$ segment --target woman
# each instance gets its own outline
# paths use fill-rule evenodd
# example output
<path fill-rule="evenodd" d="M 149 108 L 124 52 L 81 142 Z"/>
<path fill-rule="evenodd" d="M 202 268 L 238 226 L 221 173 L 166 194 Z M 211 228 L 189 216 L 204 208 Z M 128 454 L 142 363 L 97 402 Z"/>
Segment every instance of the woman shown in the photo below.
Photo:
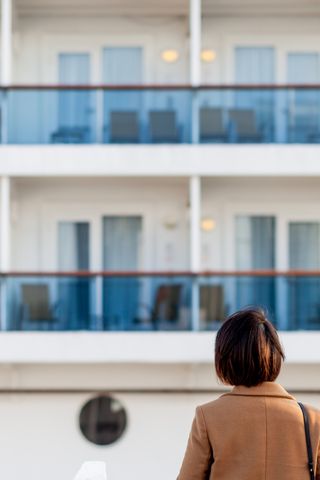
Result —
<path fill-rule="evenodd" d="M 218 378 L 225 384 L 235 386 L 232 390 L 216 400 L 197 407 L 183 463 L 177 480 L 310 480 L 304 424 L 302 412 L 296 400 L 281 386 L 275 382 L 285 357 L 276 331 L 261 309 L 245 309 L 230 316 L 224 323 L 217 334 L 215 348 L 215 366 Z M 312 448 L 316 480 L 320 480 L 320 412 L 312 407 L 307 407 L 310 427 Z"/>

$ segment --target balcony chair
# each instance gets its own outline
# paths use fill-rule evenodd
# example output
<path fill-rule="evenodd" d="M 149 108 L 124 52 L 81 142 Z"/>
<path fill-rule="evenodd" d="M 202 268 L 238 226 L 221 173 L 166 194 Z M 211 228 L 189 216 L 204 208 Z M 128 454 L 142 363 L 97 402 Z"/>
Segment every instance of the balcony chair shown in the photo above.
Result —
<path fill-rule="evenodd" d="M 231 122 L 232 128 L 234 135 L 235 142 L 244 143 L 246 142 L 259 143 L 262 141 L 262 134 L 258 131 L 256 117 L 254 110 L 248 109 L 229 109 L 229 118 Z"/>
<path fill-rule="evenodd" d="M 204 107 L 200 109 L 200 142 L 211 142 L 218 141 L 227 142 L 228 134 L 223 121 L 223 110 L 219 108 Z"/>
<path fill-rule="evenodd" d="M 179 143 L 179 133 L 177 124 L 176 119 L 176 112 L 172 110 L 162 110 L 160 111 L 150 111 L 149 114 L 150 136 L 152 143 Z"/>
<path fill-rule="evenodd" d="M 214 329 L 219 327 L 225 318 L 226 313 L 224 297 L 224 290 L 222 285 L 200 285 L 200 318 L 204 329 Z"/>
<path fill-rule="evenodd" d="M 79 144 L 88 143 L 89 141 L 90 127 L 80 127 L 74 126 L 76 127 L 59 127 L 57 131 L 53 132 L 51 135 L 51 143 L 66 144 Z"/>
<path fill-rule="evenodd" d="M 110 143 L 138 143 L 140 135 L 139 132 L 139 127 L 138 116 L 137 112 L 133 111 L 111 111 L 110 114 L 110 137 L 109 139 Z"/>
<path fill-rule="evenodd" d="M 40 284 L 21 284 L 21 291 L 22 302 L 21 315 L 21 319 L 20 330 L 53 330 L 58 320 L 57 314 L 58 304 L 50 304 L 49 289 L 49 285 L 44 283 Z"/>
<path fill-rule="evenodd" d="M 163 284 L 158 286 L 155 297 L 154 307 L 152 311 L 151 320 L 154 329 L 158 330 L 162 329 L 167 330 L 172 330 L 181 329 L 180 318 L 181 297 L 182 289 L 182 284 Z"/>

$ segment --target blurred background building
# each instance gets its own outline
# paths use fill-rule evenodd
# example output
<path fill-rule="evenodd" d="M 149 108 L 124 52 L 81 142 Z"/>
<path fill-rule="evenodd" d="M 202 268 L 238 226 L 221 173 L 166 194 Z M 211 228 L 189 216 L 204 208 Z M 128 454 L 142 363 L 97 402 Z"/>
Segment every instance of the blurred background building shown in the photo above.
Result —
<path fill-rule="evenodd" d="M 110 479 L 151 480 L 174 479 L 179 468 L 195 406 L 213 398 L 224 388 L 215 381 L 212 364 L 214 336 L 225 315 L 248 304 L 264 305 L 281 333 L 288 359 L 280 381 L 295 395 L 312 404 L 320 406 L 320 40 L 320 4 L 311 0 L 241 0 L 161 0 L 1 0 L 0 89 L 0 257 L 1 279 L 0 388 L 0 477 L 9 480 L 62 480 L 71 478 L 83 460 L 105 460 Z"/>

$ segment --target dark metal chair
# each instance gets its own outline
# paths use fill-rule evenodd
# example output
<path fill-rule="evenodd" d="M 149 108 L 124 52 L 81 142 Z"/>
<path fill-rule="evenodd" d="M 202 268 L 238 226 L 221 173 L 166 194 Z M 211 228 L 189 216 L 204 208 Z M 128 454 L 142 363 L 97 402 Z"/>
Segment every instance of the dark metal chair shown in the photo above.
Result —
<path fill-rule="evenodd" d="M 49 287 L 48 284 L 43 283 L 39 284 L 21 284 L 21 290 L 22 304 L 20 329 L 33 330 L 53 330 L 55 324 L 58 320 L 57 311 L 59 307 L 57 303 L 53 304 L 50 303 Z"/>
<path fill-rule="evenodd" d="M 223 110 L 220 108 L 216 108 L 206 107 L 200 109 L 200 142 L 211 142 L 218 141 L 227 142 L 228 134 L 223 121 Z"/>
<path fill-rule="evenodd" d="M 161 110 L 157 111 L 150 111 L 149 114 L 150 138 L 152 143 L 179 143 L 179 132 L 176 119 L 176 112 L 172 110 Z"/>
<path fill-rule="evenodd" d="M 112 111 L 110 114 L 110 136 L 109 141 L 112 143 L 138 143 L 140 135 L 139 130 L 138 114 L 134 111 Z"/>
<path fill-rule="evenodd" d="M 229 118 L 232 124 L 236 142 L 245 142 L 260 143 L 262 140 L 262 135 L 257 126 L 256 115 L 254 110 L 248 109 L 229 109 Z"/>

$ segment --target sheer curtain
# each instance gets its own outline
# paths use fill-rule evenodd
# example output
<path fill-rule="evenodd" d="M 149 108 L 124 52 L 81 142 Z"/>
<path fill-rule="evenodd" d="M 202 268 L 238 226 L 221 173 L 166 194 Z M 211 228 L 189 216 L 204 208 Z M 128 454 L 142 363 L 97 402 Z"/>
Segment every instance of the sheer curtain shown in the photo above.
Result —
<path fill-rule="evenodd" d="M 90 278 L 72 276 L 59 278 L 58 286 L 59 312 L 64 323 L 64 329 L 75 329 L 84 328 L 86 329 L 90 327 Z M 72 272 L 89 270 L 89 223 L 85 222 L 62 222 L 58 222 L 58 265 L 59 271 L 67 271 Z"/>
<path fill-rule="evenodd" d="M 267 270 L 275 268 L 275 218 L 271 216 L 254 216 L 240 215 L 235 217 L 236 237 L 236 266 L 237 270 Z M 275 311 L 275 282 L 273 277 L 266 277 L 239 277 L 237 281 L 237 308 L 241 308 L 247 305 L 259 305 L 265 307 L 273 315 Z"/>
<path fill-rule="evenodd" d="M 291 104 L 289 114 L 290 127 L 294 131 L 289 133 L 293 136 L 293 140 L 297 142 L 300 141 L 306 142 L 312 140 L 313 136 L 319 139 L 320 126 L 318 113 L 320 102 L 320 95 L 318 91 L 298 90 L 290 94 L 293 96 L 293 105 Z M 318 53 L 310 52 L 293 52 L 288 54 L 287 63 L 287 69 L 288 83 L 303 84 L 315 84 L 319 82 L 320 78 L 320 57 Z"/>
<path fill-rule="evenodd" d="M 103 83 L 111 85 L 141 85 L 143 82 L 143 49 L 140 47 L 107 47 L 103 49 Z M 142 98 L 144 93 L 140 91 L 123 91 L 104 91 L 104 109 L 105 125 L 109 125 L 111 112 L 116 111 L 136 112 L 137 116 L 140 115 L 143 103 Z M 112 128 L 109 126 L 109 130 Z"/>
<path fill-rule="evenodd" d="M 320 266 L 320 222 L 289 222 L 289 268 L 295 270 L 319 270 Z M 318 329 L 320 321 L 320 282 L 318 277 L 311 277 L 305 276 L 291 279 L 289 294 L 290 304 L 290 314 L 293 324 L 293 328 L 311 328 L 316 324 Z"/>
<path fill-rule="evenodd" d="M 66 271 L 89 270 L 89 223 L 85 222 L 59 222 L 58 227 L 58 265 L 59 271 Z"/>
<path fill-rule="evenodd" d="M 89 127 L 90 123 L 90 91 L 66 91 L 59 91 L 59 125 L 62 127 Z M 59 83 L 63 85 L 88 85 L 90 82 L 90 56 L 86 53 L 61 53 L 59 56 Z"/>
<path fill-rule="evenodd" d="M 137 271 L 140 265 L 141 251 L 142 218 L 138 216 L 125 216 L 121 217 L 113 216 L 107 216 L 103 218 L 103 261 L 105 270 L 114 271 Z M 132 277 L 126 277 L 110 278 L 106 277 L 104 280 L 104 314 L 106 321 L 106 327 L 110 329 L 123 329 L 134 328 L 134 322 L 137 317 L 139 309 L 140 285 L 139 279 Z"/>
<path fill-rule="evenodd" d="M 252 47 L 240 46 L 235 48 L 235 81 L 239 84 L 271 84 L 275 83 L 275 71 L 274 48 L 270 47 Z M 254 109 L 258 125 L 258 129 L 263 129 L 266 138 L 270 140 L 274 133 L 274 92 L 270 90 L 251 90 L 247 91 L 238 91 L 236 94 L 236 108 Z"/>

